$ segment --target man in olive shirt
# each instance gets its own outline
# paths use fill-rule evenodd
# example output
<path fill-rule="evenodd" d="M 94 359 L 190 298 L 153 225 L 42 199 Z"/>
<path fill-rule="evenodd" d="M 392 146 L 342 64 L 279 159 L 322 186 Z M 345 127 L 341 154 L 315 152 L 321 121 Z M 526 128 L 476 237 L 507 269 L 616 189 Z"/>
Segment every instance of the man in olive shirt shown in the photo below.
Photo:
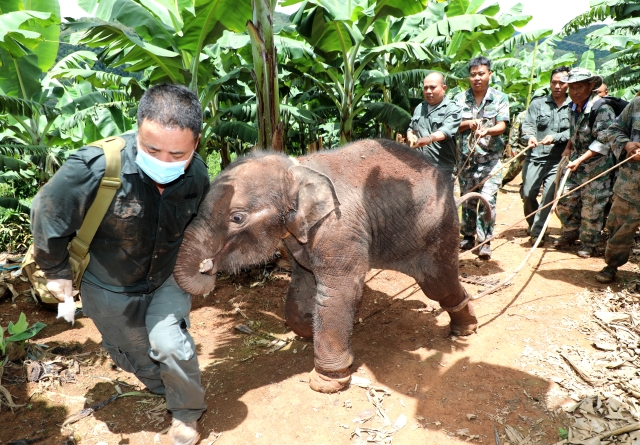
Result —
<path fill-rule="evenodd" d="M 173 277 L 173 270 L 186 226 L 194 216 L 209 188 L 207 166 L 195 151 L 198 145 L 202 123 L 202 110 L 197 96 L 183 86 L 163 84 L 145 91 L 138 108 L 138 133 L 122 135 L 126 145 L 121 152 L 121 184 L 90 245 L 91 259 L 82 280 L 81 291 L 84 314 L 92 319 L 102 336 L 104 348 L 119 367 L 134 374 L 153 393 L 165 395 L 167 407 L 173 415 L 170 437 L 174 445 L 192 445 L 199 440 L 196 424 L 206 407 L 194 340 L 188 333 L 191 296 L 179 287 Z M 81 225 L 95 197 L 106 168 L 104 152 L 97 147 L 83 147 L 71 156 L 34 198 L 31 217 L 35 260 L 45 274 L 49 291 L 61 301 L 72 294 L 72 284 L 67 245 Z"/>
<path fill-rule="evenodd" d="M 434 72 L 426 76 L 423 82 L 423 96 L 425 100 L 420 104 L 416 108 L 407 133 L 407 137 L 411 147 L 419 149 L 431 163 L 448 174 L 452 175 L 456 165 L 456 146 L 455 139 L 461 120 L 461 108 L 444 96 L 447 88 L 444 76 L 440 73 Z"/>
<path fill-rule="evenodd" d="M 562 66 L 552 70 L 550 85 L 551 94 L 545 97 L 534 99 L 528 108 L 522 128 L 522 143 L 527 144 L 527 148 L 534 147 L 527 153 L 522 173 L 523 181 L 520 192 L 524 204 L 524 214 L 528 215 L 552 201 L 555 194 L 555 179 L 559 162 L 569 139 L 569 112 L 568 105 L 570 101 L 567 94 L 568 84 L 562 80 L 568 75 L 570 68 Z M 550 206 L 527 219 L 532 245 L 536 241 L 540 233 L 550 211 Z M 542 201 L 539 205 L 537 198 L 541 185 L 543 186 Z M 542 239 L 540 246 L 544 243 Z"/>

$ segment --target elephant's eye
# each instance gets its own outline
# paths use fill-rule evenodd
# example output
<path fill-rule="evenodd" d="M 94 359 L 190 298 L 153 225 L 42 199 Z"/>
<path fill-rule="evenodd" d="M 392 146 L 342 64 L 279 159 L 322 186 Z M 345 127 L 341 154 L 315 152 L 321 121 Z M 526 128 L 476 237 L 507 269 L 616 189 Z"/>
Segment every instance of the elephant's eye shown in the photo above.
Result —
<path fill-rule="evenodd" d="M 234 213 L 231 217 L 231 221 L 234 223 L 238 224 L 243 223 L 245 219 L 245 215 L 241 213 Z"/>

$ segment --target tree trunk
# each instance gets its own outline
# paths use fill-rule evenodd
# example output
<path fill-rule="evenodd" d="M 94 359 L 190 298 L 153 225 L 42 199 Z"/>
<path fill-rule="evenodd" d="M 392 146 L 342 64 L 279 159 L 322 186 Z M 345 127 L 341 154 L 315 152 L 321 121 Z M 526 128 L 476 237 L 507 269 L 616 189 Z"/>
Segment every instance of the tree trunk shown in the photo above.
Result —
<path fill-rule="evenodd" d="M 254 67 L 252 74 L 255 83 L 257 108 L 258 130 L 257 148 L 262 149 L 270 148 L 276 151 L 282 152 L 282 134 L 283 130 L 279 114 L 279 95 L 278 84 L 277 55 L 274 43 L 273 24 L 273 17 L 276 0 L 252 0 L 253 20 L 247 22 L 247 29 L 252 42 L 252 47 Z"/>

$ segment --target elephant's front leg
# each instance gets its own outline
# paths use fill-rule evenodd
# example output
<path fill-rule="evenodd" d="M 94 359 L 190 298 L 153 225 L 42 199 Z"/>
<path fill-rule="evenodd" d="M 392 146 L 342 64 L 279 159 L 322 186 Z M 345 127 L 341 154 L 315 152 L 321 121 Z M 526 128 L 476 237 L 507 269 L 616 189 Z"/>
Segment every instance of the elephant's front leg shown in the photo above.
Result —
<path fill-rule="evenodd" d="M 284 312 L 286 324 L 300 337 L 309 338 L 313 338 L 313 322 L 315 310 L 316 282 L 313 273 L 302 267 L 295 258 L 291 255 L 291 282 L 288 289 Z"/>
<path fill-rule="evenodd" d="M 338 276 L 327 277 L 316 274 L 317 284 L 316 309 L 314 321 L 314 343 L 315 367 L 310 376 L 310 387 L 317 392 L 329 393 L 338 391 L 349 385 L 351 378 L 350 366 L 353 362 L 353 355 L 351 351 L 350 342 L 355 314 L 361 298 L 365 273 L 354 276 Z"/>

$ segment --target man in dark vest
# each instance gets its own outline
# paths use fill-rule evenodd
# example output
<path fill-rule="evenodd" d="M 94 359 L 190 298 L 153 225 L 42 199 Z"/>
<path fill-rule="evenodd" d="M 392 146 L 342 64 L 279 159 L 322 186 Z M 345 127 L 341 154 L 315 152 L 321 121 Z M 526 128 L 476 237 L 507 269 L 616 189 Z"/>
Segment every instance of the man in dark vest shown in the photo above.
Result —
<path fill-rule="evenodd" d="M 185 228 L 194 216 L 209 187 L 206 163 L 196 154 L 202 123 L 202 110 L 197 96 L 183 86 L 163 84 L 150 88 L 142 97 L 137 111 L 138 133 L 122 135 L 126 145 L 121 154 L 121 184 L 89 247 L 91 259 L 82 280 L 81 291 L 84 314 L 92 319 L 102 336 L 104 347 L 119 367 L 134 374 L 152 393 L 164 395 L 173 418 L 170 434 L 173 445 L 193 445 L 199 440 L 196 423 L 206 408 L 194 341 L 188 332 L 191 296 L 178 286 L 173 277 L 173 270 Z M 97 147 L 83 147 L 69 157 L 52 179 L 42 188 L 33 201 L 31 217 L 35 260 L 46 276 L 48 290 L 61 301 L 72 294 L 72 284 L 67 245 L 81 225 L 95 197 L 106 168 L 104 152 Z"/>

